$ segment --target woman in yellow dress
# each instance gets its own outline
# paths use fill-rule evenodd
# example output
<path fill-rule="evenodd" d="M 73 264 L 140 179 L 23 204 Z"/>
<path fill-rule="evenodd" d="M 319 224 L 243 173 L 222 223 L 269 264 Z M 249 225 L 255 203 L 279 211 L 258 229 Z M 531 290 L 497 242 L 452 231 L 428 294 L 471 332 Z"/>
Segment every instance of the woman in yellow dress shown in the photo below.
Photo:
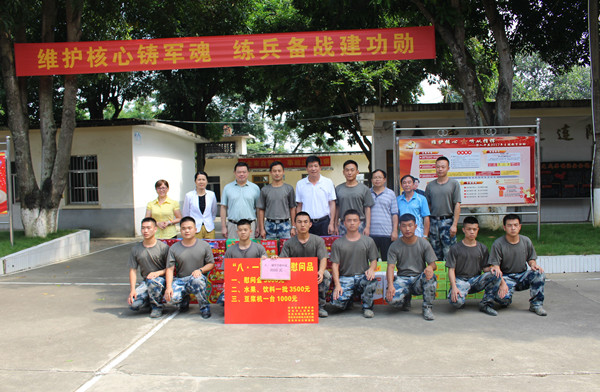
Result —
<path fill-rule="evenodd" d="M 160 179 L 155 184 L 155 188 L 158 195 L 158 198 L 148 203 L 145 216 L 154 218 L 157 222 L 158 229 L 156 233 L 156 238 L 161 239 L 169 239 L 177 237 L 177 229 L 176 224 L 182 219 L 179 202 L 171 199 L 167 195 L 170 186 L 166 180 Z"/>

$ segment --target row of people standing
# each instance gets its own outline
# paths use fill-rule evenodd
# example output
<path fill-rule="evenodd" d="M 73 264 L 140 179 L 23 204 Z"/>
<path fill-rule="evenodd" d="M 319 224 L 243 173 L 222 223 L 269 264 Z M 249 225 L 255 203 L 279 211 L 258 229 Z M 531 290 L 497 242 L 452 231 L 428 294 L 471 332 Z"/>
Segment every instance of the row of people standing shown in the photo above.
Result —
<path fill-rule="evenodd" d="M 252 236 L 273 239 L 289 238 L 297 234 L 293 223 L 296 212 L 305 211 L 310 215 L 312 223 L 311 233 L 322 236 L 331 235 L 344 235 L 346 231 L 343 222 L 344 213 L 351 209 L 359 212 L 360 224 L 359 233 L 370 236 L 375 240 L 382 259 L 386 261 L 389 245 L 399 237 L 398 216 L 407 213 L 414 215 L 417 221 L 417 236 L 429 239 L 439 260 L 444 260 L 449 248 L 456 240 L 456 230 L 460 213 L 460 187 L 457 181 L 448 178 L 449 162 L 444 156 L 436 160 L 436 179 L 428 184 L 425 193 L 418 188 L 417 179 L 409 175 L 402 176 L 401 183 L 404 192 L 397 197 L 387 186 L 387 174 L 379 168 L 371 173 L 373 187 L 370 189 L 356 179 L 360 169 L 355 161 L 349 160 L 343 164 L 343 173 L 346 181 L 336 187 L 330 179 L 321 175 L 321 160 L 316 156 L 309 156 L 306 160 L 307 176 L 299 181 L 295 188 L 284 182 L 285 169 L 283 163 L 276 161 L 270 165 L 271 183 L 261 189 L 248 180 L 249 168 L 245 162 L 238 162 L 234 168 L 235 180 L 224 187 L 220 211 L 223 238 L 237 238 L 236 224 L 242 219 L 252 222 Z M 177 236 L 176 225 L 184 215 L 193 217 L 197 224 L 197 238 L 215 238 L 215 220 L 217 213 L 217 201 L 215 193 L 207 189 L 208 175 L 200 170 L 194 176 L 196 188 L 186 194 L 182 212 L 178 202 L 167 197 L 168 183 L 164 180 L 157 181 L 156 186 L 158 197 L 147 205 L 146 217 L 153 217 L 158 223 L 157 238 L 172 238 Z"/>

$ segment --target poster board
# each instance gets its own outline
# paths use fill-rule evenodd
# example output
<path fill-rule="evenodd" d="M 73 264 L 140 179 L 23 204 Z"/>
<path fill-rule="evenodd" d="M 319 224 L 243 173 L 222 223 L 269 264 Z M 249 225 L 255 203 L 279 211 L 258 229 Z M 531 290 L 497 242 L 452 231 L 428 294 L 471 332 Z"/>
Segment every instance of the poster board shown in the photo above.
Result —
<path fill-rule="evenodd" d="M 415 138 L 398 138 L 399 177 L 408 174 L 420 179 L 420 189 L 425 190 L 427 183 L 436 179 L 435 162 L 438 157 L 445 156 L 450 160 L 450 169 L 448 176 L 458 181 L 461 185 L 462 206 L 495 205 L 524 205 L 533 206 L 537 205 L 536 195 L 535 158 L 535 136 L 496 136 L 481 136 L 437 137 Z"/>
<path fill-rule="evenodd" d="M 285 324 L 318 323 L 318 309 L 317 260 L 316 256 L 308 258 L 290 258 L 290 280 L 261 280 L 261 259 L 255 258 L 233 259 L 225 259 L 225 324 Z"/>

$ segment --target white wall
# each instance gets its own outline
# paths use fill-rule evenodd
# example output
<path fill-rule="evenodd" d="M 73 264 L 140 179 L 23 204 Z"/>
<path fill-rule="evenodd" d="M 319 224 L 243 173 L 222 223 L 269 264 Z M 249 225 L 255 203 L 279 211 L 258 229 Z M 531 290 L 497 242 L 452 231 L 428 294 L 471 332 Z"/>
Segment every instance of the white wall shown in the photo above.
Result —
<path fill-rule="evenodd" d="M 168 181 L 170 189 L 168 195 L 172 199 L 179 201 L 183 209 L 183 200 L 185 193 L 195 187 L 193 178 L 196 170 L 195 159 L 195 142 L 188 138 L 152 128 L 148 126 L 139 125 L 133 127 L 132 137 L 133 167 L 133 196 L 135 227 L 135 235 L 140 235 L 140 222 L 145 215 L 147 203 L 157 197 L 154 186 L 155 182 L 160 179 L 164 179 Z"/>

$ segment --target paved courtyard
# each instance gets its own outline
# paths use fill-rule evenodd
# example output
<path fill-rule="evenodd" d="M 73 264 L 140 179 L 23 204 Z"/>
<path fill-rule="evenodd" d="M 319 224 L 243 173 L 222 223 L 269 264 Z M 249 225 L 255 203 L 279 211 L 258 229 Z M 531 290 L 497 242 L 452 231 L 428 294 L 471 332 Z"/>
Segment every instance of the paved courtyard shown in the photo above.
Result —
<path fill-rule="evenodd" d="M 436 390 L 541 391 L 600 391 L 600 273 L 554 274 L 548 276 L 545 307 L 550 315 L 541 318 L 528 311 L 528 293 L 517 293 L 512 307 L 500 311 L 499 317 L 491 317 L 477 311 L 477 300 L 469 300 L 465 309 L 454 311 L 446 301 L 438 300 L 434 303 L 435 322 L 425 322 L 420 315 L 420 301 L 413 300 L 412 312 L 400 312 L 383 305 L 375 306 L 375 319 L 363 319 L 359 308 L 321 320 L 318 325 L 223 325 L 223 309 L 213 305 L 213 318 L 202 320 L 196 306 L 183 315 L 170 307 L 161 319 L 150 319 L 147 313 L 133 313 L 126 306 L 128 286 L 126 261 L 132 245 L 122 241 L 106 241 L 93 254 L 49 266 L 0 278 L 0 301 L 2 312 L 0 343 L 0 391 L 174 391 L 208 389 L 218 391 L 342 390 L 347 391 L 383 390 L 402 391 Z"/>

